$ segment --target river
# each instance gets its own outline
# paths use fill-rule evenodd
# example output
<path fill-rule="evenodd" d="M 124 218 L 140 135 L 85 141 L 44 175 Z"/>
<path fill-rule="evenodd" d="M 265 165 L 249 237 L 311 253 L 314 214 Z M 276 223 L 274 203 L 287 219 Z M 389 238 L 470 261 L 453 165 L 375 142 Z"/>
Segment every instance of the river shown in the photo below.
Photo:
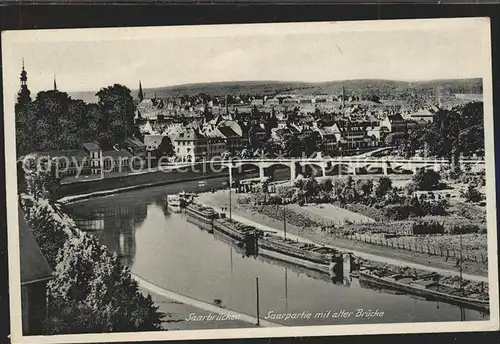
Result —
<path fill-rule="evenodd" d="M 327 277 L 321 278 L 305 271 L 279 263 L 242 255 L 237 248 L 232 246 L 217 236 L 204 231 L 187 221 L 184 214 L 171 214 L 164 207 L 165 195 L 182 191 L 206 191 L 222 184 L 225 179 L 210 179 L 202 185 L 197 181 L 133 191 L 69 204 L 64 208 L 82 229 L 93 232 L 109 249 L 117 253 L 136 275 L 162 288 L 250 315 L 256 316 L 256 276 L 259 280 L 260 316 L 264 319 L 271 311 L 275 314 L 308 312 L 312 313 L 311 319 L 269 320 L 287 325 L 310 325 L 411 322 L 455 321 L 466 320 L 488 320 L 488 315 L 440 302 L 428 301 L 404 295 L 397 295 L 361 287 L 356 278 L 352 278 L 349 284 L 335 284 Z M 377 316 L 368 317 L 356 316 L 359 309 L 377 311 Z M 331 311 L 329 318 L 314 318 L 315 313 Z M 340 317 L 331 317 L 336 312 Z"/>

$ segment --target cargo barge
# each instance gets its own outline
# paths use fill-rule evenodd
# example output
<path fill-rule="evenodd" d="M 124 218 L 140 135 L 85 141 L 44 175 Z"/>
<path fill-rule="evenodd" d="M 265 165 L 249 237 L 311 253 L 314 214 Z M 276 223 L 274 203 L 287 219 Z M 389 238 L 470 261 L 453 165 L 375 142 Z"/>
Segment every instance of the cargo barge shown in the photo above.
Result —
<path fill-rule="evenodd" d="M 224 214 L 219 214 L 212 208 L 194 203 L 186 206 L 186 212 L 188 220 L 193 223 L 204 229 L 225 237 L 231 242 L 244 250 L 246 255 L 260 256 L 295 265 L 313 271 L 328 275 L 331 278 L 344 276 L 344 270 L 346 273 L 352 271 L 350 262 L 352 258 L 349 254 L 344 255 L 343 253 L 332 248 L 313 244 L 298 242 L 280 237 L 254 227 L 226 218 Z"/>
<path fill-rule="evenodd" d="M 214 220 L 218 219 L 222 215 L 219 215 L 216 211 L 209 207 L 194 203 L 187 205 L 185 212 L 187 215 L 187 220 L 193 223 L 212 233 L 214 229 Z"/>
<path fill-rule="evenodd" d="M 342 253 L 334 249 L 318 245 L 303 243 L 285 239 L 277 236 L 267 235 L 260 238 L 258 242 L 258 254 L 279 260 L 292 263 L 309 269 L 327 274 L 331 276 L 340 274 L 343 270 L 343 266 L 344 258 Z"/>
<path fill-rule="evenodd" d="M 258 230 L 254 227 L 245 225 L 236 221 L 223 217 L 214 220 L 214 229 L 219 232 L 220 232 L 238 243 L 247 244 L 252 244 L 247 242 L 250 236 L 253 240 L 258 234 Z"/>
<path fill-rule="evenodd" d="M 359 272 L 359 280 L 360 284 L 374 287 L 378 287 L 401 291 L 408 294 L 426 298 L 427 299 L 437 300 L 455 305 L 473 309 L 484 312 L 489 314 L 489 300 L 487 295 L 478 293 L 465 295 L 464 291 L 453 286 L 440 283 L 434 279 L 422 277 L 418 278 L 401 274 L 393 274 L 388 272 L 364 270 Z"/>

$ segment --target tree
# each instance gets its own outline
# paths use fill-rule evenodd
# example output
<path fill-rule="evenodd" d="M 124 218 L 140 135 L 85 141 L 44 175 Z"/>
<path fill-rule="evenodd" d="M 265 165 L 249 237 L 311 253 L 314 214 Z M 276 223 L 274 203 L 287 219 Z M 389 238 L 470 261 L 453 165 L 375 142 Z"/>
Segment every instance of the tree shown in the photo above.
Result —
<path fill-rule="evenodd" d="M 395 144 L 396 134 L 397 133 L 390 133 L 385 137 L 384 142 L 386 146 L 393 146 Z"/>
<path fill-rule="evenodd" d="M 26 221 L 29 225 L 40 249 L 50 266 L 54 269 L 57 264 L 57 260 L 59 252 L 63 247 L 68 238 L 68 233 L 66 233 L 63 226 L 54 219 L 54 210 L 48 202 L 40 202 L 31 198 L 23 197 L 25 198 L 21 198 L 21 203 L 25 216 Z"/>
<path fill-rule="evenodd" d="M 319 184 L 317 180 L 313 175 L 305 180 L 305 182 L 303 186 L 304 193 L 307 201 L 311 198 L 317 196 L 319 189 Z"/>
<path fill-rule="evenodd" d="M 105 147 L 111 147 L 116 144 L 122 143 L 128 137 L 132 136 L 134 129 L 134 106 L 133 99 L 128 88 L 118 84 L 101 89 L 96 95 L 98 98 L 98 105 L 101 116 L 100 125 L 99 142 Z"/>
<path fill-rule="evenodd" d="M 373 182 L 373 180 L 369 179 L 367 180 L 359 180 L 357 184 L 359 191 L 358 191 L 362 197 L 362 198 L 366 199 L 369 198 L 372 193 L 374 185 Z"/>
<path fill-rule="evenodd" d="M 48 287 L 49 310 L 48 308 L 49 319 L 47 326 L 47 333 L 78 333 L 147 331 L 160 329 L 162 315 L 158 311 L 158 307 L 154 306 L 151 296 L 144 296 L 140 291 L 137 284 L 132 278 L 129 269 L 121 264 L 116 254 L 111 255 L 105 247 L 100 245 L 94 236 L 83 234 L 66 241 L 60 253 L 55 272 L 55 278 L 49 282 Z"/>
<path fill-rule="evenodd" d="M 438 189 L 440 185 L 441 177 L 439 173 L 432 170 L 419 170 L 413 178 L 413 183 L 417 190 L 433 190 Z"/>
<path fill-rule="evenodd" d="M 16 140 L 16 149 L 18 156 L 33 152 L 36 147 L 40 147 L 40 135 L 37 129 L 38 115 L 35 102 L 30 102 L 20 106 L 16 103 L 15 114 Z"/>
<path fill-rule="evenodd" d="M 155 151 L 155 154 L 157 158 L 159 158 L 165 156 L 170 157 L 174 155 L 175 155 L 174 147 L 171 140 L 168 136 L 164 136 L 160 144 Z"/>
<path fill-rule="evenodd" d="M 23 160 L 23 164 L 22 168 L 26 187 L 26 192 L 36 200 L 41 199 L 53 200 L 55 197 L 60 185 L 60 178 L 56 174 L 56 163 L 49 158 L 33 154 L 26 156 Z"/>
<path fill-rule="evenodd" d="M 385 196 L 392 188 L 392 182 L 390 178 L 383 176 L 379 179 L 379 181 L 375 190 L 375 195 L 379 198 L 381 198 Z"/>
<path fill-rule="evenodd" d="M 301 133 L 298 137 L 301 146 L 301 150 L 305 155 L 307 157 L 311 156 L 315 152 L 319 151 L 319 146 L 320 140 L 316 131 L 306 131 L 308 132 Z"/>

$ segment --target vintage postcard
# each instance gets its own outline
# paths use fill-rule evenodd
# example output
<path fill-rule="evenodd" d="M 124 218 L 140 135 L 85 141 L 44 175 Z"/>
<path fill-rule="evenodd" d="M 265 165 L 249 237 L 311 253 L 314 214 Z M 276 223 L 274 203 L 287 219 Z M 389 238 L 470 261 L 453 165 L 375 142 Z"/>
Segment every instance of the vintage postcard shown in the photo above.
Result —
<path fill-rule="evenodd" d="M 483 331 L 498 329 L 498 299 L 490 22 L 487 18 L 444 19 L 60 30 L 10 31 L 2 34 L 12 341 L 16 343 L 66 343 L 172 339 L 234 338 L 422 332 Z"/>

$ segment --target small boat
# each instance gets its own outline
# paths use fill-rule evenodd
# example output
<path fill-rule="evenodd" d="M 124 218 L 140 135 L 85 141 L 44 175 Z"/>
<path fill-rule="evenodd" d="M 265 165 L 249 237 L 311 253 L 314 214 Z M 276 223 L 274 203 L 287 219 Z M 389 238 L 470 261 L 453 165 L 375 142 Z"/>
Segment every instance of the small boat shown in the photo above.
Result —
<path fill-rule="evenodd" d="M 389 272 L 364 270 L 359 272 L 359 280 L 361 284 L 385 289 L 386 288 L 405 292 L 405 293 L 430 299 L 437 300 L 464 307 L 470 308 L 489 313 L 489 299 L 487 294 L 475 294 L 467 295 L 460 289 L 450 285 L 440 283 L 431 277 L 432 274 L 418 278 L 401 274 L 394 274 Z"/>
<path fill-rule="evenodd" d="M 176 213 L 180 213 L 182 208 L 181 205 L 181 200 L 178 195 L 167 195 L 166 202 L 166 207 L 170 210 Z"/>

